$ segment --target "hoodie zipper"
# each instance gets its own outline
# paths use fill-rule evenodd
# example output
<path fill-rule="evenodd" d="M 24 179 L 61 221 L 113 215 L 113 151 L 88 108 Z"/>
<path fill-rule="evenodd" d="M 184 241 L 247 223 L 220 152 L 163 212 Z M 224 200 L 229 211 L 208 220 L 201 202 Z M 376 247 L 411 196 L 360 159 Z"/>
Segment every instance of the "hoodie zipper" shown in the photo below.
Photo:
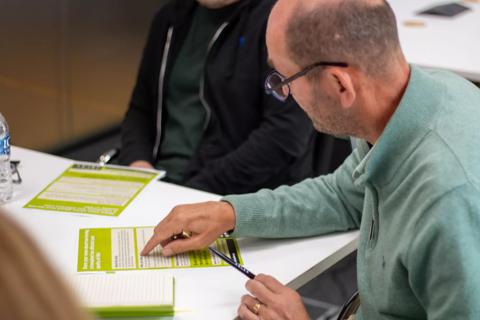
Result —
<path fill-rule="evenodd" d="M 160 145 L 162 125 L 163 98 L 164 88 L 164 83 L 167 65 L 172 39 L 174 28 L 170 26 L 167 33 L 167 38 L 165 43 L 160 71 L 159 77 L 158 94 L 157 112 L 156 129 L 156 137 L 153 152 L 153 159 L 157 159 L 158 154 Z"/>
<path fill-rule="evenodd" d="M 211 114 L 212 114 L 210 105 L 208 103 L 205 98 L 205 86 L 206 68 L 208 60 L 209 55 L 212 48 L 221 35 L 222 33 L 229 24 L 228 22 L 224 22 L 217 30 L 211 40 L 208 46 L 207 51 L 207 57 L 205 61 L 204 70 L 203 74 L 201 78 L 199 88 L 200 88 L 199 93 L 200 100 L 206 112 L 206 118 L 204 124 L 203 129 L 204 133 L 210 122 L 211 118 Z"/>
<path fill-rule="evenodd" d="M 162 125 L 163 98 L 164 92 L 164 85 L 167 65 L 173 34 L 174 28 L 170 27 L 168 30 L 167 37 L 163 52 L 163 56 L 160 70 L 158 92 L 157 114 L 156 127 L 156 133 L 157 131 L 153 152 L 153 159 L 157 159 L 160 146 Z M 200 87 L 199 94 L 200 100 L 206 112 L 206 117 L 203 128 L 203 132 L 206 130 L 211 119 L 211 108 L 205 98 L 205 73 L 207 62 L 205 62 L 203 74 L 200 81 Z M 207 60 L 212 48 L 225 29 L 229 24 L 228 22 L 224 22 L 216 31 L 209 44 L 207 50 Z"/>

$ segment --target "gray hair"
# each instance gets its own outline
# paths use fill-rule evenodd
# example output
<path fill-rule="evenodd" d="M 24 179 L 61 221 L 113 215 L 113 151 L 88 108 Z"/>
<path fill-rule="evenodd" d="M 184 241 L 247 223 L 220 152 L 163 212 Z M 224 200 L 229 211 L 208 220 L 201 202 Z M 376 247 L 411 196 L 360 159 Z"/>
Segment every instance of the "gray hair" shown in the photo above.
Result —
<path fill-rule="evenodd" d="M 290 58 L 297 64 L 303 67 L 319 61 L 327 61 L 346 62 L 360 69 L 370 76 L 379 76 L 388 74 L 390 62 L 401 50 L 398 35 L 395 16 L 389 4 L 385 1 L 351 0 L 341 0 L 320 5 L 315 4 L 313 9 L 306 9 L 302 3 L 296 8 L 289 21 L 286 32 L 286 40 Z"/>

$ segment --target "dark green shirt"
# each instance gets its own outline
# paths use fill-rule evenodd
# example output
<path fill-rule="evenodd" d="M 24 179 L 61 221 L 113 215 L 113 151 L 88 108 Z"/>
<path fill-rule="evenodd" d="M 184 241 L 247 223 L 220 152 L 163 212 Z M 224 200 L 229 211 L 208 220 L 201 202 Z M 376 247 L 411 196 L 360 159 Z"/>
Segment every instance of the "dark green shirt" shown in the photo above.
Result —
<path fill-rule="evenodd" d="M 189 32 L 174 64 L 171 75 L 168 81 L 166 91 L 166 100 L 164 112 L 166 118 L 163 138 L 160 148 L 160 159 L 155 167 L 168 171 L 166 181 L 177 183 L 182 183 L 187 166 L 201 139 L 206 119 L 206 110 L 200 99 L 200 82 L 202 78 L 206 61 L 208 48 L 210 42 L 218 29 L 228 16 L 233 8 L 232 6 L 214 10 L 199 6 L 195 11 Z"/>

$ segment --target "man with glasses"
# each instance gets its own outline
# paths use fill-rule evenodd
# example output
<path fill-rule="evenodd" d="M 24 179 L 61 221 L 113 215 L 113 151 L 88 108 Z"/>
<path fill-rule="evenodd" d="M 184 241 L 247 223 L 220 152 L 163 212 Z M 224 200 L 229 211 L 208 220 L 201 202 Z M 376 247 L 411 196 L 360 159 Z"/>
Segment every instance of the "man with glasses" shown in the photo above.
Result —
<path fill-rule="evenodd" d="M 227 230 L 237 237 L 305 237 L 345 230 L 360 229 L 360 234 L 357 258 L 359 297 L 360 304 L 356 319 L 480 319 L 480 147 L 480 90 L 471 83 L 451 73 L 442 71 L 427 71 L 408 65 L 400 48 L 395 17 L 387 2 L 380 0 L 280 0 L 272 11 L 267 28 L 267 44 L 270 62 L 278 72 L 269 77 L 265 86 L 267 91 L 283 101 L 291 94 L 312 120 L 317 129 L 329 133 L 348 135 L 358 138 L 355 151 L 334 174 L 304 181 L 294 186 L 260 191 L 254 194 L 224 197 L 222 201 L 176 207 L 161 223 L 142 253 L 147 254 L 160 242 L 165 245 L 162 251 L 166 256 L 207 246 Z M 297 293 L 286 287 L 270 276 L 259 275 L 246 283 L 246 288 L 251 294 L 242 298 L 238 313 L 242 319 L 308 319 L 307 314 Z M 193 235 L 188 239 L 169 242 L 164 240 L 181 230 L 188 231 Z"/>
<path fill-rule="evenodd" d="M 281 102 L 263 92 L 264 77 L 269 70 L 265 45 L 265 32 L 268 15 L 275 0 L 171 0 L 161 9 L 154 19 L 129 108 L 122 126 L 122 144 L 119 162 L 133 167 L 162 169 L 167 171 L 166 181 L 220 194 L 253 192 L 263 187 L 273 188 L 283 184 L 292 184 L 314 175 L 313 153 L 310 147 L 317 138 L 310 120 L 292 99 Z"/>

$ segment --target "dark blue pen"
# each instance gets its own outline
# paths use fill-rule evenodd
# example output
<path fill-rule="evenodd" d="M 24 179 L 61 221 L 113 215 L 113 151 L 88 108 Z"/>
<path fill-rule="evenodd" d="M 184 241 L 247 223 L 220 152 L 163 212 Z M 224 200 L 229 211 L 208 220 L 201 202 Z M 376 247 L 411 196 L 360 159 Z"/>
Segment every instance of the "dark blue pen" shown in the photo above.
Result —
<path fill-rule="evenodd" d="M 208 247 L 210 251 L 219 257 L 233 267 L 251 279 L 255 279 L 255 275 L 244 267 L 221 252 L 216 249 L 212 247 Z"/>
<path fill-rule="evenodd" d="M 251 279 L 255 279 L 255 274 L 254 274 L 241 265 L 213 247 L 208 247 L 211 252 L 219 257 L 233 267 Z M 187 239 L 191 237 L 191 233 L 186 231 L 181 230 L 183 231 L 182 232 L 178 234 L 174 234 L 171 238 L 172 242 L 173 241 L 180 239 Z"/>

